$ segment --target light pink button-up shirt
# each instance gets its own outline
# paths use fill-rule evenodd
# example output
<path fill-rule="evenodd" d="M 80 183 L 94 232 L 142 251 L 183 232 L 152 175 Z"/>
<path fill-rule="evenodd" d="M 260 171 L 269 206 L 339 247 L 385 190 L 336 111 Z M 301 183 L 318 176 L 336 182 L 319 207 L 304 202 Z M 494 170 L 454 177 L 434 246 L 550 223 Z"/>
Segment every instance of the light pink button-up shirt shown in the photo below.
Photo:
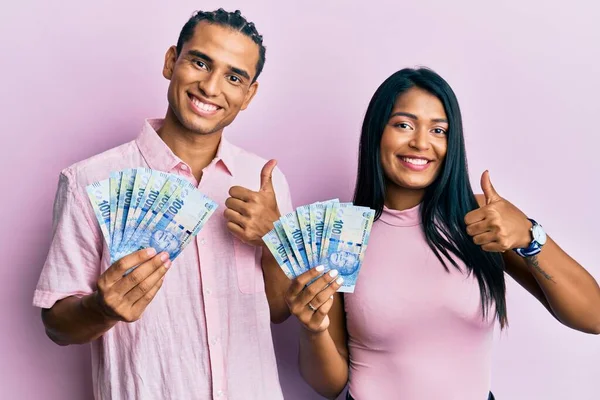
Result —
<path fill-rule="evenodd" d="M 239 185 L 256 191 L 260 186 L 260 172 L 266 161 L 229 143 L 223 137 L 215 159 L 205 170 L 198 188 L 219 204 L 219 208 L 198 235 L 175 260 L 165 279 L 163 286 L 139 320 L 133 323 L 121 322 L 92 344 L 93 382 L 95 399 L 183 400 L 188 399 L 282 399 L 270 328 L 270 314 L 265 292 L 261 264 L 261 251 L 234 238 L 227 229 L 223 213 L 230 186 Z M 137 139 L 69 167 L 61 172 L 54 208 L 54 229 L 52 243 L 35 292 L 33 305 L 48 309 L 57 301 L 68 296 L 80 296 L 94 292 L 99 275 L 109 267 L 109 256 L 107 247 L 85 191 L 86 184 L 107 178 L 110 172 L 127 168 L 144 167 L 179 174 L 197 185 L 189 167 L 171 151 L 155 132 L 162 120 L 147 120 Z M 293 211 L 287 181 L 277 168 L 272 176 L 281 214 Z"/>

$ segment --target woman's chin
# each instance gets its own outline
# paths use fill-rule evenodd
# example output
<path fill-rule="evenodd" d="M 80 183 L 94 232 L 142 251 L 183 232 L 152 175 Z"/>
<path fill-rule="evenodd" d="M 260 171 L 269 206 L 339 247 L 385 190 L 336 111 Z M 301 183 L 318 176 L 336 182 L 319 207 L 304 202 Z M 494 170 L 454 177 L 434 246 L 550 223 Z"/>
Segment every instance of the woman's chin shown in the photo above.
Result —
<path fill-rule="evenodd" d="M 412 191 L 422 191 L 432 184 L 432 182 L 428 180 L 424 181 L 425 180 L 414 180 L 398 179 L 395 183 L 399 190 Z"/>

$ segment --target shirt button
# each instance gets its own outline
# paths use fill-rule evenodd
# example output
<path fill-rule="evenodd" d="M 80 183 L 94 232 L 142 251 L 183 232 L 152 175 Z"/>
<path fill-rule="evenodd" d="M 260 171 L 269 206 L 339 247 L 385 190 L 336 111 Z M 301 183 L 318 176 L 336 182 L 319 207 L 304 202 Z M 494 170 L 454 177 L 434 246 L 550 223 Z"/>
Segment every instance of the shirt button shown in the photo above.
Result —
<path fill-rule="evenodd" d="M 211 294 L 211 290 L 210 289 L 206 289 L 205 292 L 208 296 L 209 295 Z"/>
<path fill-rule="evenodd" d="M 203 237 L 200 241 L 200 244 L 203 245 L 207 242 L 206 241 Z"/>
<path fill-rule="evenodd" d="M 189 168 L 184 164 L 180 164 L 180 169 L 184 171 L 185 171 Z"/>
<path fill-rule="evenodd" d="M 211 343 L 214 345 L 215 345 L 219 342 L 219 338 L 217 337 L 216 337 L 212 339 Z"/>
<path fill-rule="evenodd" d="M 217 395 L 218 397 L 222 397 L 224 394 L 225 393 L 221 390 L 219 390 L 218 392 L 217 390 Z"/>

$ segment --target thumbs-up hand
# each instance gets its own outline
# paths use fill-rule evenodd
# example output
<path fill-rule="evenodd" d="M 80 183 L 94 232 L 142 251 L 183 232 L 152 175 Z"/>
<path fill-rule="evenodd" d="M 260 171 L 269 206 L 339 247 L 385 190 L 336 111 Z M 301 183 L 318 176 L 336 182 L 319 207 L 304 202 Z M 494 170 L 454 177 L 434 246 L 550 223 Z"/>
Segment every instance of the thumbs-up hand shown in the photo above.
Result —
<path fill-rule="evenodd" d="M 497 193 L 491 182 L 490 178 L 489 171 L 485 171 L 482 175 L 480 183 L 483 192 L 485 197 L 486 205 L 488 205 L 495 202 L 499 202 L 503 200 L 501 196 Z"/>
<path fill-rule="evenodd" d="M 230 187 L 229 193 L 230 197 L 225 201 L 226 209 L 223 214 L 227 220 L 227 226 L 231 233 L 246 244 L 251 244 L 255 246 L 263 246 L 262 237 L 273 228 L 273 222 L 280 218 L 280 214 L 272 182 L 272 174 L 274 169 L 277 164 L 276 160 L 271 160 L 266 163 L 261 172 L 260 188 L 258 192 L 239 186 Z"/>
<path fill-rule="evenodd" d="M 474 243 L 482 247 L 483 251 L 494 252 L 502 252 L 516 248 L 527 247 L 531 241 L 530 229 L 532 225 L 525 214 L 515 206 L 497 193 L 490 180 L 489 172 L 485 171 L 481 178 L 481 185 L 484 195 L 478 197 L 479 208 L 468 213 L 465 217 L 466 231 L 473 239 Z"/>

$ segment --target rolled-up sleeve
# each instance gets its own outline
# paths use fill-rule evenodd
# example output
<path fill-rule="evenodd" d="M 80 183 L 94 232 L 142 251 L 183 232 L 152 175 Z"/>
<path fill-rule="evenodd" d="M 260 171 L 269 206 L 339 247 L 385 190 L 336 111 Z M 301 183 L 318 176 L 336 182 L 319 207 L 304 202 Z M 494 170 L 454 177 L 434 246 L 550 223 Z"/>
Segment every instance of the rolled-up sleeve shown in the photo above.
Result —
<path fill-rule="evenodd" d="M 51 308 L 56 301 L 71 296 L 81 296 L 92 293 L 95 289 L 100 272 L 103 244 L 100 228 L 94 217 L 92 208 L 82 187 L 78 183 L 72 170 L 68 169 L 61 172 L 54 202 L 53 215 L 52 238 L 50 248 L 34 293 L 33 305 L 42 308 Z"/>

